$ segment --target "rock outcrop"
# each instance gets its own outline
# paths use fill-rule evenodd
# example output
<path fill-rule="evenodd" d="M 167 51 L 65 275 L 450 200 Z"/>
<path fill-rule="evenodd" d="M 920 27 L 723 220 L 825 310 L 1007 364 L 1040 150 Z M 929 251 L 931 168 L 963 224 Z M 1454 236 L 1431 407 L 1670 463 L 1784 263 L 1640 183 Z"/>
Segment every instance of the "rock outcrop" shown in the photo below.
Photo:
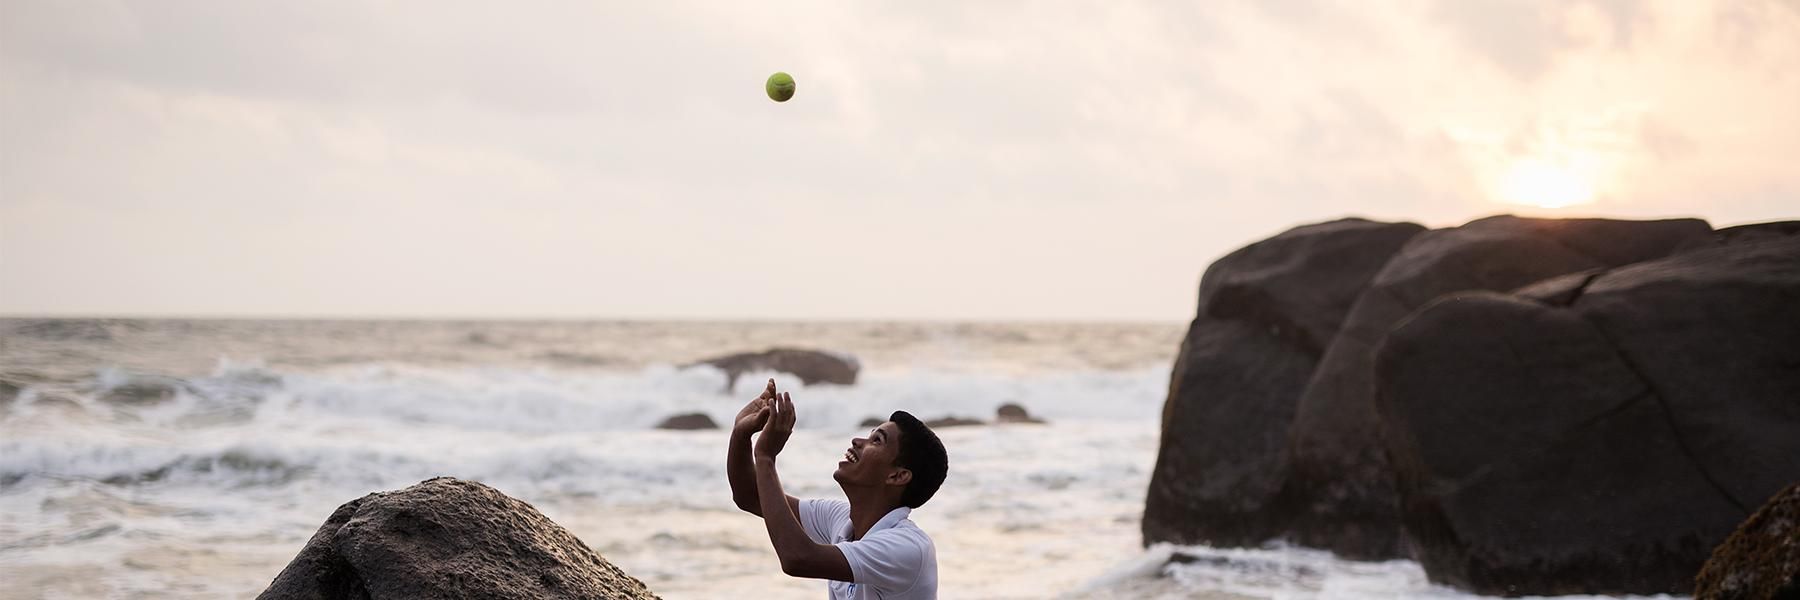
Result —
<path fill-rule="evenodd" d="M 1618 268 L 1594 267 L 1547 247 L 1530 262 L 1561 266 L 1573 275 L 1541 281 L 1512 293 L 1460 292 L 1441 297 L 1407 317 L 1381 340 L 1371 380 L 1382 434 L 1360 440 L 1384 445 L 1411 549 L 1433 580 L 1487 594 L 1686 593 L 1707 554 L 1763 499 L 1800 477 L 1800 237 L 1753 235 L 1696 245 L 1674 256 Z M 1578 257 L 1621 261 L 1633 255 L 1587 251 Z M 1653 253 L 1664 244 L 1641 244 L 1634 252 Z"/>
<path fill-rule="evenodd" d="M 1279 504 L 1296 509 L 1287 517 L 1285 538 L 1303 545 L 1326 548 L 1349 558 L 1378 559 L 1405 557 L 1393 484 L 1376 417 L 1373 366 L 1374 349 L 1390 329 L 1420 307 L 1445 294 L 1477 290 L 1510 290 L 1559 275 L 1611 268 L 1665 256 L 1682 246 L 1709 238 L 1712 231 L 1703 220 L 1626 221 L 1601 219 L 1550 220 L 1499 216 L 1417 235 L 1387 261 L 1360 294 L 1304 386 L 1283 450 L 1288 468 Z M 1330 289 L 1336 281 L 1321 281 L 1317 285 Z"/>
<path fill-rule="evenodd" d="M 1783 598 L 1800 598 L 1800 482 L 1788 487 L 1769 500 L 1714 551 L 1696 579 L 1694 596 L 1698 600 L 1763 600 Z"/>
<path fill-rule="evenodd" d="M 643 583 L 623 572 L 529 505 L 479 483 L 438 477 L 399 491 L 370 494 L 340 506 L 259 598 L 263 600 L 299 600 L 445 598 L 539 599 L 556 598 L 656 599 Z"/>
<path fill-rule="evenodd" d="M 1800 222 L 1762 223 L 1713 231 L 1704 221 L 1545 220 L 1500 216 L 1444 230 L 1348 220 L 1301 227 L 1234 252 L 1211 266 L 1202 280 L 1199 309 L 1175 363 L 1162 421 L 1162 443 L 1146 499 L 1143 541 L 1247 546 L 1283 539 L 1357 559 L 1418 558 L 1433 580 L 1495 594 L 1683 593 L 1706 554 L 1759 500 L 1800 476 Z"/>
<path fill-rule="evenodd" d="M 1346 219 L 1299 227 L 1231 253 L 1208 268 L 1201 282 L 1199 309 L 1177 356 L 1162 417 L 1162 440 L 1148 493 L 1142 526 L 1145 544 L 1159 542 L 1255 545 L 1286 534 L 1292 507 L 1282 506 L 1277 496 L 1287 475 L 1289 429 L 1306 382 L 1355 301 L 1371 279 L 1406 242 L 1425 230 L 1416 224 Z"/>
<path fill-rule="evenodd" d="M 190 389 L 186 382 L 173 377 L 146 375 L 137 375 L 114 385 L 107 387 L 99 393 L 99 399 L 104 402 L 119 404 L 139 405 L 165 402 Z"/>
<path fill-rule="evenodd" d="M 854 357 L 824 351 L 789 348 L 775 348 L 763 352 L 739 353 L 702 360 L 694 364 L 711 365 L 724 371 L 727 376 L 726 391 L 732 389 L 739 376 L 746 372 L 759 371 L 775 371 L 794 375 L 807 385 L 822 383 L 854 385 L 861 366 Z"/>
<path fill-rule="evenodd" d="M 940 429 L 944 428 L 976 426 L 987 424 L 979 420 L 951 415 L 922 421 L 924 424 L 933 429 Z"/>
<path fill-rule="evenodd" d="M 1033 416 L 1021 405 L 1014 403 L 1008 403 L 1000 405 L 996 410 L 995 423 L 1044 424 L 1044 420 Z"/>
<path fill-rule="evenodd" d="M 703 413 L 685 413 L 668 417 L 656 426 L 657 429 L 674 430 L 706 430 L 716 429 L 720 428 L 709 416 Z"/>

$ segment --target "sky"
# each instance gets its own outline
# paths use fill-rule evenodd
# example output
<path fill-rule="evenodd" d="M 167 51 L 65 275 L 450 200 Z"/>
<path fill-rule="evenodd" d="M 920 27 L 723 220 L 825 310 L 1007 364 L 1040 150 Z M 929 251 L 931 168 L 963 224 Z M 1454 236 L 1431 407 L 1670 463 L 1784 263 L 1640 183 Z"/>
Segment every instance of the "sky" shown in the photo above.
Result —
<path fill-rule="evenodd" d="M 1490 215 L 1705 218 L 1717 226 L 1800 217 L 1800 0 L 1547 1 L 965 2 L 145 2 L 0 0 L 0 315 L 568 318 L 1182 320 L 1192 317 L 1201 271 L 1224 253 L 1294 226 L 1348 216 L 1449 226 Z M 785 104 L 767 99 L 762 82 L 776 70 L 793 74 L 798 93 Z"/>

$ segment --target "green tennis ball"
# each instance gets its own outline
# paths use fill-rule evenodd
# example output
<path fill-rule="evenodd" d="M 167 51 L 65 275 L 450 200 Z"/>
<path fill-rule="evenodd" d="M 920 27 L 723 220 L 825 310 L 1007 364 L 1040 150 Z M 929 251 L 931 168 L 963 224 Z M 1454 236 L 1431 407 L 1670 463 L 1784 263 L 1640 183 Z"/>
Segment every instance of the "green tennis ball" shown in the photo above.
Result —
<path fill-rule="evenodd" d="M 767 94 L 771 99 L 777 102 L 785 102 L 793 96 L 795 91 L 795 81 L 790 75 L 784 72 L 776 72 L 768 78 L 765 86 Z"/>

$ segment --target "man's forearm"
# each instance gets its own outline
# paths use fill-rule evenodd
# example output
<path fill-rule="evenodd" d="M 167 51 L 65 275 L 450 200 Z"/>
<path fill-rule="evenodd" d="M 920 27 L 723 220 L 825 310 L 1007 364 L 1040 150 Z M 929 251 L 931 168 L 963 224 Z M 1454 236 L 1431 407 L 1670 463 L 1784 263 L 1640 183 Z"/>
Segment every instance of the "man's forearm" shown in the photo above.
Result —
<path fill-rule="evenodd" d="M 784 571 L 792 575 L 807 576 L 817 576 L 802 573 L 808 562 L 817 559 L 812 555 L 817 545 L 807 536 L 793 511 L 786 510 L 786 495 L 781 486 L 773 457 L 758 457 L 753 460 L 758 498 L 767 531 Z"/>
<path fill-rule="evenodd" d="M 740 509 L 760 516 L 764 514 L 759 504 L 757 481 L 751 456 L 752 452 L 751 434 L 738 434 L 735 430 L 731 436 L 728 450 L 727 471 L 734 502 Z"/>

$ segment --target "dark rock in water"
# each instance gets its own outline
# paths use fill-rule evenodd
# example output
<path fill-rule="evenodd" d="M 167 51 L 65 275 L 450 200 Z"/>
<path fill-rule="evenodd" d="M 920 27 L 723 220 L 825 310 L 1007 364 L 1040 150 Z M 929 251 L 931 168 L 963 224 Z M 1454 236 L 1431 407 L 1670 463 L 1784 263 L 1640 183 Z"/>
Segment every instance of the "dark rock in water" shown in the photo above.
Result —
<path fill-rule="evenodd" d="M 1163 412 L 1161 444 L 1147 496 L 1142 528 L 1145 542 L 1205 543 L 1226 546 L 1254 546 L 1285 534 L 1290 509 L 1277 505 L 1276 495 L 1285 477 L 1288 432 L 1299 397 L 1323 350 L 1335 336 L 1353 301 L 1390 256 L 1425 228 L 1414 224 L 1345 219 L 1296 228 L 1233 252 L 1209 267 L 1201 283 L 1199 308 L 1176 359 Z"/>
<path fill-rule="evenodd" d="M 534 508 L 482 484 L 450 478 L 434 478 L 400 491 L 374 493 L 340 506 L 259 598 L 265 600 L 305 600 L 431 598 L 485 598 L 508 599 L 567 598 L 656 599 L 643 583 L 621 571 Z"/>
<path fill-rule="evenodd" d="M 998 407 L 996 411 L 996 423 L 1012 423 L 1041 424 L 1045 422 L 1041 419 L 1032 417 L 1023 406 L 1015 403 L 1007 403 Z"/>
<path fill-rule="evenodd" d="M 1721 544 L 1706 562 L 1695 582 L 1694 597 L 1699 600 L 1800 598 L 1800 482 L 1788 487 L 1769 500 Z"/>
<path fill-rule="evenodd" d="M 9 403 L 18 397 L 24 388 L 23 384 L 6 379 L 0 378 L 0 403 Z"/>
<path fill-rule="evenodd" d="M 923 421 L 927 426 L 934 429 L 941 428 L 985 425 L 985 423 L 979 420 L 953 416 L 947 416 L 939 418 Z"/>
<path fill-rule="evenodd" d="M 1381 268 L 1358 298 L 1309 379 L 1295 411 L 1285 450 L 1289 468 L 1277 504 L 1295 509 L 1288 522 L 1288 538 L 1303 545 L 1326 548 L 1349 558 L 1380 559 L 1406 556 L 1401 540 L 1398 505 L 1376 415 L 1373 370 L 1374 349 L 1388 331 L 1420 307 L 1446 294 L 1479 290 L 1509 290 L 1554 277 L 1661 258 L 1690 243 L 1711 237 L 1710 227 L 1701 220 L 1628 221 L 1600 219 L 1530 219 L 1502 216 L 1478 220 L 1457 228 L 1428 231 L 1412 239 Z"/>
<path fill-rule="evenodd" d="M 794 375 L 807 385 L 822 383 L 854 385 L 861 365 L 853 357 L 823 351 L 787 348 L 776 348 L 764 352 L 742 353 L 702 360 L 695 364 L 711 365 L 726 372 L 728 378 L 726 386 L 727 391 L 733 388 L 738 377 L 745 372 L 758 371 L 776 371 Z"/>
<path fill-rule="evenodd" d="M 187 384 L 179 379 L 153 376 L 135 376 L 126 382 L 106 388 L 98 398 L 103 402 L 125 404 L 144 404 L 164 402 L 173 398 L 187 388 Z"/>
<path fill-rule="evenodd" d="M 1180 551 L 1172 552 L 1165 566 L 1164 575 L 1168 573 L 1165 567 L 1173 565 L 1203 565 L 1218 569 L 1239 572 L 1258 579 L 1294 582 L 1309 582 L 1321 580 L 1326 576 L 1320 570 L 1303 564 L 1294 564 L 1286 560 L 1248 559 L 1199 554 Z"/>
<path fill-rule="evenodd" d="M 1376 354 L 1374 394 L 1382 437 L 1410 548 L 1433 580 L 1486 594 L 1686 593 L 1708 552 L 1760 501 L 1800 475 L 1800 237 L 1749 237 L 1648 262 L 1537 283 L 1514 294 L 1471 292 L 1448 295 L 1415 312 L 1388 335 Z"/>
<path fill-rule="evenodd" d="M 719 427 L 709 416 L 703 413 L 686 413 L 669 417 L 655 427 L 659 429 L 674 430 L 703 430 L 718 429 Z"/>

